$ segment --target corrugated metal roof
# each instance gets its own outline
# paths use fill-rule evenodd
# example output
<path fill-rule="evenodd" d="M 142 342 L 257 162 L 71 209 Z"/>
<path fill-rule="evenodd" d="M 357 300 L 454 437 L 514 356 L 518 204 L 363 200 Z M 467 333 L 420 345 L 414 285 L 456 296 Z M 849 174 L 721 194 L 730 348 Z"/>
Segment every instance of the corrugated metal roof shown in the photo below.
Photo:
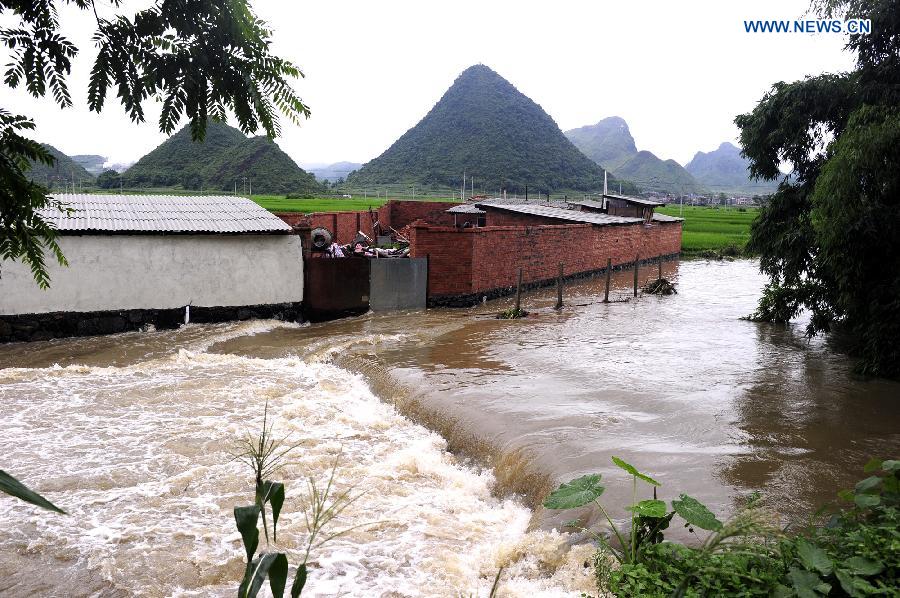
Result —
<path fill-rule="evenodd" d="M 486 212 L 473 204 L 461 204 L 450 208 L 445 211 L 449 213 L 460 214 L 485 214 Z"/>
<path fill-rule="evenodd" d="M 664 203 L 635 197 L 611 194 L 606 193 L 604 197 L 613 199 L 617 199 L 625 201 L 629 203 L 638 204 L 640 205 L 656 207 L 665 205 Z"/>
<path fill-rule="evenodd" d="M 58 194 L 50 196 L 72 209 L 71 213 L 61 212 L 52 207 L 40 210 L 41 217 L 60 231 L 67 232 L 132 233 L 290 233 L 293 229 L 289 225 L 248 198 L 229 196 L 116 195 Z"/>
<path fill-rule="evenodd" d="M 684 220 L 683 218 L 671 216 L 654 212 L 653 217 L 653 221 L 666 222 L 680 222 Z"/>
<path fill-rule="evenodd" d="M 588 212 L 547 206 L 514 204 L 515 205 L 497 204 L 479 204 L 479 207 L 501 210 L 581 223 L 586 223 L 598 225 L 607 225 L 630 224 L 643 222 L 642 218 L 637 218 L 614 216 L 602 213 Z"/>
<path fill-rule="evenodd" d="M 588 207 L 588 208 L 600 210 L 604 207 L 602 202 L 591 200 L 568 200 L 567 205 Z"/>

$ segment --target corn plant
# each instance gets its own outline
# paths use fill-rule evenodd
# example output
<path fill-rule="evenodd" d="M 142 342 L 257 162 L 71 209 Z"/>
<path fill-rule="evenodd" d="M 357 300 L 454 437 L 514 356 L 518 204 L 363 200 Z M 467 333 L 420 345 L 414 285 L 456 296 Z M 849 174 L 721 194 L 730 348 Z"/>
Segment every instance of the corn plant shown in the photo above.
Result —
<path fill-rule="evenodd" d="M 58 507 L 39 494 L 30 489 L 14 477 L 0 469 L 0 492 L 4 493 L 36 506 L 62 514 L 66 513 Z"/>
<path fill-rule="evenodd" d="M 288 558 L 284 552 L 264 550 L 257 553 L 259 546 L 259 524 L 261 520 L 267 549 L 269 545 L 269 525 L 266 515 L 267 504 L 271 512 L 271 544 L 277 544 L 277 527 L 285 497 L 285 484 L 267 479 L 279 470 L 285 457 L 301 443 L 287 445 L 284 439 L 276 439 L 273 434 L 273 425 L 268 421 L 266 404 L 262 431 L 258 437 L 249 436 L 241 442 L 240 448 L 234 455 L 236 459 L 245 463 L 253 469 L 255 481 L 255 501 L 252 506 L 234 507 L 234 516 L 246 553 L 247 562 L 244 575 L 239 588 L 239 598 L 255 598 L 267 579 L 273 598 L 283 598 L 288 578 Z M 299 598 L 306 584 L 309 558 L 312 550 L 361 526 L 355 526 L 332 532 L 325 530 L 348 507 L 360 497 L 351 495 L 352 488 L 342 492 L 336 491 L 334 483 L 340 459 L 340 452 L 335 458 L 327 483 L 322 489 L 312 477 L 307 479 L 308 494 L 302 501 L 307 533 L 307 544 L 290 589 L 290 598 Z"/>

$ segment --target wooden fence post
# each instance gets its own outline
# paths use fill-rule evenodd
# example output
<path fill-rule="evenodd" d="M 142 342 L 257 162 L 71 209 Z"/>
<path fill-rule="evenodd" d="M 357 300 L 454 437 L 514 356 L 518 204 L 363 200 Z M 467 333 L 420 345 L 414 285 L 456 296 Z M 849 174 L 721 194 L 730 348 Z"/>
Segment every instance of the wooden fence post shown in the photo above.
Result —
<path fill-rule="evenodd" d="M 663 270 L 662 261 L 660 260 L 658 264 L 658 278 L 660 281 L 663 277 Z"/>
<path fill-rule="evenodd" d="M 639 264 L 639 255 L 636 255 L 634 263 L 634 272 L 633 287 L 633 291 L 634 297 L 637 297 L 638 293 Z"/>
<path fill-rule="evenodd" d="M 516 291 L 515 306 L 515 311 L 517 315 L 520 312 L 521 304 L 521 292 L 523 273 L 521 267 L 518 272 L 518 279 Z"/>
<path fill-rule="evenodd" d="M 559 272 L 557 280 L 557 300 L 556 309 L 561 309 L 563 305 L 563 290 L 562 283 L 564 271 L 562 262 L 559 265 Z"/>
<path fill-rule="evenodd" d="M 609 296 L 611 280 L 611 258 L 608 258 L 606 272 L 605 291 L 605 295 L 604 302 L 607 303 L 609 302 Z"/>

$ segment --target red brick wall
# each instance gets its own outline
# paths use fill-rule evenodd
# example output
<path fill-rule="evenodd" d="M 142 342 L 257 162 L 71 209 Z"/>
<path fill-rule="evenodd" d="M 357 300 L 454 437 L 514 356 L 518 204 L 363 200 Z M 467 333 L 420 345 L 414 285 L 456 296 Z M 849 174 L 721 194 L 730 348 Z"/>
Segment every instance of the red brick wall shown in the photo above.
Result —
<path fill-rule="evenodd" d="M 410 257 L 429 257 L 429 265 L 428 296 L 443 296 L 466 295 L 473 293 L 472 257 L 475 234 L 478 229 L 461 229 L 430 226 L 425 221 L 417 221 L 410 230 Z"/>
<path fill-rule="evenodd" d="M 447 296 L 486 292 L 491 290 L 515 285 L 518 269 L 523 268 L 523 281 L 527 283 L 550 280 L 556 277 L 559 263 L 563 264 L 565 276 L 605 268 L 608 257 L 614 266 L 631 263 L 637 255 L 642 260 L 679 253 L 681 242 L 681 223 L 655 223 L 651 226 L 640 224 L 612 226 L 595 226 L 587 224 L 544 225 L 536 226 L 491 226 L 483 228 L 458 230 L 417 223 L 411 229 L 411 256 L 416 257 L 430 256 L 429 279 L 429 296 Z"/>
<path fill-rule="evenodd" d="M 337 242 L 341 244 L 351 243 L 360 230 L 372 237 L 371 217 L 367 211 L 353 211 L 351 212 L 321 212 L 308 214 L 296 213 L 275 213 L 278 217 L 293 227 L 324 227 L 333 233 Z"/>
<path fill-rule="evenodd" d="M 453 214 L 447 214 L 446 210 L 458 204 L 450 202 L 403 201 L 393 200 L 378 209 L 379 220 L 385 226 L 390 226 L 398 230 L 417 220 L 425 220 L 430 223 L 445 226 L 453 226 Z"/>

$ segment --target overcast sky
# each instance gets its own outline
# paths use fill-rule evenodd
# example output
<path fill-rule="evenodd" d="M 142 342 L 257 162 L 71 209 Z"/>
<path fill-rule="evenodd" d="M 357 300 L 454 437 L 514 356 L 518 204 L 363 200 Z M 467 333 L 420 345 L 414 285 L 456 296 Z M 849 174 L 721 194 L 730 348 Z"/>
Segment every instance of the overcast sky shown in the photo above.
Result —
<path fill-rule="evenodd" d="M 736 141 L 735 115 L 750 110 L 774 82 L 852 69 L 852 57 L 842 50 L 845 37 L 832 34 L 745 34 L 744 19 L 795 19 L 807 15 L 808 0 L 639 1 L 563 0 L 547 2 L 481 0 L 445 2 L 426 1 L 254 0 L 255 10 L 273 27 L 275 52 L 295 62 L 306 75 L 294 87 L 312 110 L 312 117 L 299 128 L 286 121 L 279 145 L 300 164 L 371 160 L 421 119 L 465 68 L 479 62 L 491 67 L 546 110 L 563 130 L 585 125 L 616 114 L 628 122 L 638 147 L 685 164 L 698 150 L 711 151 L 723 141 Z M 113 162 L 133 161 L 165 140 L 156 125 L 158 105 L 147 103 L 148 123 L 133 125 L 116 102 L 110 100 L 100 116 L 86 110 L 86 85 L 94 54 L 90 39 L 95 24 L 92 16 L 66 6 L 61 15 L 65 34 L 81 48 L 70 82 L 77 106 L 61 111 L 48 99 L 35 101 L 20 90 L 2 89 L 2 107 L 33 117 L 39 125 L 35 137 L 71 154 L 90 153 L 105 155 Z M 125 0 L 124 10 L 133 10 L 147 2 Z"/>

